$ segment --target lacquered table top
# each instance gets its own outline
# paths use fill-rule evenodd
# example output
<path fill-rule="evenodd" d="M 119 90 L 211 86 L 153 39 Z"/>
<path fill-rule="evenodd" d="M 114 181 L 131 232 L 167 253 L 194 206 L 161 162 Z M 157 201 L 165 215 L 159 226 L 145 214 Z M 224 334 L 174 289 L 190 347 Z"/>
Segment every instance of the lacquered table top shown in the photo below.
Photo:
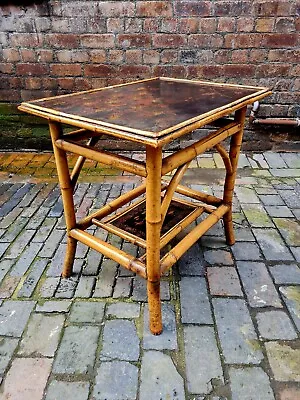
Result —
<path fill-rule="evenodd" d="M 104 126 L 149 137 L 156 138 L 197 121 L 209 114 L 214 113 L 240 103 L 251 103 L 252 99 L 267 92 L 268 88 L 220 84 L 198 81 L 193 81 L 165 78 L 156 78 L 137 82 L 60 96 L 23 103 L 28 108 L 38 109 L 47 113 L 94 123 Z"/>

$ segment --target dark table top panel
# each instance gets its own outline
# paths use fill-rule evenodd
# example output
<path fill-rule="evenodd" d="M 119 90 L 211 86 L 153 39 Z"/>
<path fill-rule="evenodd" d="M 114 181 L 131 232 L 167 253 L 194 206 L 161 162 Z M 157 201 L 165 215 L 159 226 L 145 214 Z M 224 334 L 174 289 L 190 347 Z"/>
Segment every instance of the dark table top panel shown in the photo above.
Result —
<path fill-rule="evenodd" d="M 37 106 L 62 115 L 99 123 L 104 125 L 139 134 L 156 137 L 174 130 L 189 123 L 194 119 L 201 119 L 202 115 L 230 104 L 248 96 L 254 95 L 264 88 L 249 88 L 241 86 L 218 85 L 201 82 L 155 79 L 131 84 L 106 88 L 102 90 L 92 91 L 40 100 L 27 103 Z"/>

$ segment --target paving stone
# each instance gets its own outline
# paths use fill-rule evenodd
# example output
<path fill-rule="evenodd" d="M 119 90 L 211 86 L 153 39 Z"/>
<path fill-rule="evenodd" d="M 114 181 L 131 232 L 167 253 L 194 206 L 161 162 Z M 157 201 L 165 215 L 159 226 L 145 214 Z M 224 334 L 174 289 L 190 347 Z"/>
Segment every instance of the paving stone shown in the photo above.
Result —
<path fill-rule="evenodd" d="M 300 363 L 300 349 L 291 347 L 285 344 L 281 344 L 276 342 L 267 342 L 265 344 L 267 355 L 275 380 L 280 381 L 289 381 L 300 382 L 300 371 L 299 367 Z"/>
<path fill-rule="evenodd" d="M 73 303 L 69 319 L 70 322 L 75 323 L 89 323 L 98 324 L 102 322 L 104 314 L 105 303 L 99 302 L 89 302 L 77 301 Z"/>
<path fill-rule="evenodd" d="M 238 168 L 242 168 L 249 167 L 251 166 L 246 155 L 242 153 L 240 153 L 238 163 Z"/>
<path fill-rule="evenodd" d="M 13 242 L 6 252 L 5 256 L 8 258 L 17 258 L 23 251 L 28 244 L 35 233 L 35 231 L 34 230 L 30 230 L 24 229 L 20 234 Z"/>
<path fill-rule="evenodd" d="M 267 311 L 266 312 L 258 313 L 256 316 L 259 332 L 261 337 L 265 339 L 276 340 L 288 340 L 297 339 L 297 335 L 289 318 L 284 311 Z"/>
<path fill-rule="evenodd" d="M 6 336 L 21 337 L 22 334 L 29 318 L 30 314 L 33 309 L 35 302 L 31 301 L 17 301 L 9 300 L 4 302 L 0 308 L 0 335 Z"/>
<path fill-rule="evenodd" d="M 287 265 L 283 264 L 279 264 L 273 266 L 269 268 L 269 270 L 274 279 L 275 283 L 284 284 L 300 284 L 300 268 L 295 264 L 291 264 Z"/>
<path fill-rule="evenodd" d="M 138 339 L 136 328 L 133 321 L 118 319 L 120 320 L 111 320 L 107 321 L 104 327 L 103 338 L 103 346 L 101 351 L 100 358 L 103 361 L 108 361 L 113 359 L 117 359 L 125 361 L 137 361 L 139 357 L 139 337 Z"/>
<path fill-rule="evenodd" d="M 105 259 L 102 263 L 101 269 L 94 291 L 93 297 L 98 297 L 102 298 L 105 297 L 109 297 L 111 296 L 113 292 L 113 288 L 115 281 L 115 277 L 117 273 L 117 267 L 118 265 L 114 261 Z"/>
<path fill-rule="evenodd" d="M 195 326 L 186 326 L 184 329 L 184 336 L 185 356 L 187 380 L 187 385 L 189 392 L 196 393 L 208 393 L 212 391 L 212 380 L 219 380 L 223 382 L 223 375 L 219 353 L 213 327 Z"/>
<path fill-rule="evenodd" d="M 23 196 L 31 189 L 32 185 L 27 183 L 20 188 L 11 196 L 9 198 L 0 208 L 0 217 L 6 216 L 11 210 L 19 204 L 22 199 Z"/>
<path fill-rule="evenodd" d="M 107 318 L 108 317 L 123 318 L 125 319 L 129 318 L 138 318 L 140 314 L 140 305 L 135 303 L 129 303 L 120 302 L 108 305 L 106 313 Z"/>
<path fill-rule="evenodd" d="M 231 248 L 234 256 L 236 260 L 261 260 L 262 258 L 262 254 L 261 256 L 260 250 L 257 244 L 256 243 L 240 242 L 236 242 Z"/>
<path fill-rule="evenodd" d="M 26 298 L 31 297 L 38 283 L 38 282 L 46 267 L 48 262 L 46 259 L 40 259 L 35 261 L 29 273 L 26 277 L 21 288 L 18 293 L 18 297 L 24 297 Z"/>
<path fill-rule="evenodd" d="M 4 374 L 4 373 L 10 362 L 12 358 L 14 352 L 18 344 L 18 339 L 14 338 L 6 338 L 2 337 L 1 339 L 0 337 L 0 374 Z"/>
<path fill-rule="evenodd" d="M 243 367 L 242 369 L 232 368 L 229 369 L 229 374 L 231 385 L 232 396 L 232 400 L 275 400 L 268 375 L 259 367 Z"/>
<path fill-rule="evenodd" d="M 36 312 L 51 313 L 66 313 L 69 311 L 71 304 L 72 304 L 70 300 L 61 300 L 57 301 L 46 301 L 41 305 L 37 305 L 35 310 Z"/>
<path fill-rule="evenodd" d="M 10 244 L 11 243 L 0 243 L 0 257 L 4 256 L 3 255 L 6 251 Z"/>
<path fill-rule="evenodd" d="M 216 299 L 213 299 L 213 304 L 217 327 L 225 362 L 229 364 L 259 364 L 263 358 L 263 356 L 257 336 L 248 310 L 245 301 L 241 299 L 225 299 L 220 298 Z"/>
<path fill-rule="evenodd" d="M 30 319 L 27 329 L 21 341 L 18 353 L 19 355 L 32 356 L 53 357 L 57 348 L 64 322 L 65 319 L 63 315 L 46 315 L 38 313 L 33 315 Z"/>
<path fill-rule="evenodd" d="M 201 247 L 204 247 L 218 249 L 227 248 L 227 245 L 225 240 L 224 237 L 202 236 L 200 240 L 201 244 Z M 203 270 L 204 272 L 204 264 L 203 266 Z M 183 274 L 181 273 L 181 269 L 180 272 L 182 276 Z M 205 273 L 201 274 L 203 275 Z"/>
<path fill-rule="evenodd" d="M 204 266 L 205 264 L 202 251 L 199 246 L 197 242 L 196 244 L 191 247 L 179 260 L 178 263 L 180 275 L 183 276 L 197 275 L 202 276 L 204 275 Z"/>
<path fill-rule="evenodd" d="M 137 275 L 134 279 L 133 284 L 132 300 L 146 302 L 147 300 L 147 284 L 146 280 L 138 276 Z M 161 300 L 165 301 L 166 300 L 170 300 L 170 295 L 169 282 L 167 281 L 161 281 L 160 284 L 160 290 Z"/>
<path fill-rule="evenodd" d="M 129 298 L 130 296 L 132 285 L 132 278 L 130 277 L 126 277 L 122 278 L 118 277 L 117 281 L 116 279 L 116 284 L 114 288 L 113 294 L 113 298 Z"/>
<path fill-rule="evenodd" d="M 292 246 L 299 246 L 300 244 L 300 222 L 294 219 L 278 218 L 274 218 L 274 222 L 277 227 L 284 238 L 287 245 Z"/>
<path fill-rule="evenodd" d="M 235 189 L 235 193 L 240 203 L 244 203 L 248 204 L 255 203 L 260 203 L 260 200 L 253 189 L 248 188 L 243 186 L 236 186 Z"/>
<path fill-rule="evenodd" d="M 89 382 L 70 382 L 53 380 L 48 387 L 47 392 L 45 399 L 46 400 L 68 399 L 72 398 L 72 400 L 87 400 L 89 393 Z"/>
<path fill-rule="evenodd" d="M 54 254 L 59 244 L 62 240 L 63 236 L 65 235 L 65 231 L 63 230 L 54 229 L 49 236 L 44 244 L 44 245 L 39 254 L 40 257 L 53 257 Z"/>
<path fill-rule="evenodd" d="M 180 282 L 180 289 L 181 311 L 181 319 L 182 323 L 190 323 L 209 324 L 213 323 L 208 295 L 205 278 L 197 277 L 183 277 Z"/>
<path fill-rule="evenodd" d="M 294 387 L 285 387 L 279 391 L 279 400 L 298 400 L 300 397 L 300 388 Z"/>
<path fill-rule="evenodd" d="M 208 237 L 213 236 L 213 237 L 222 236 L 220 237 L 224 238 L 224 230 L 221 220 L 214 225 L 206 232 L 204 237 Z M 201 220 L 201 217 L 198 219 Z"/>
<path fill-rule="evenodd" d="M 262 195 L 276 195 L 278 194 L 276 189 L 271 185 L 269 185 L 265 184 L 264 186 L 260 187 L 255 186 L 255 190 L 257 194 Z"/>
<path fill-rule="evenodd" d="M 81 276 L 77 286 L 76 291 L 74 296 L 76 297 L 83 298 L 88 298 L 92 296 L 93 290 L 96 282 L 96 278 L 91 276 Z"/>
<path fill-rule="evenodd" d="M 272 195 L 266 194 L 268 195 L 259 195 L 259 197 L 262 203 L 266 206 L 284 206 L 285 204 L 282 199 L 279 195 Z"/>
<path fill-rule="evenodd" d="M 50 264 L 47 270 L 46 275 L 48 277 L 56 277 L 61 276 L 61 274 L 65 257 L 67 247 L 66 243 L 60 243 L 54 255 L 50 260 Z M 74 263 L 78 260 L 75 260 L 74 262 Z"/>
<path fill-rule="evenodd" d="M 145 351 L 142 361 L 141 374 L 140 395 L 139 400 L 158 400 L 162 399 L 179 400 L 185 400 L 184 385 L 182 377 L 178 372 L 170 356 L 157 351 Z"/>
<path fill-rule="evenodd" d="M 299 154 L 295 153 L 280 153 L 280 155 L 285 162 L 289 168 L 300 168 L 300 159 Z"/>
<path fill-rule="evenodd" d="M 16 289 L 21 279 L 22 278 L 17 277 L 13 277 L 9 275 L 7 275 L 3 280 L 0 287 L 0 297 L 1 299 L 10 298 Z"/>
<path fill-rule="evenodd" d="M 284 243 L 279 234 L 275 229 L 254 229 L 253 232 L 262 251 L 266 259 L 275 261 L 280 260 L 293 260 L 293 257 L 287 247 Z"/>
<path fill-rule="evenodd" d="M 60 280 L 60 278 L 58 277 L 49 277 L 51 278 L 46 278 L 42 286 L 41 287 L 39 292 L 41 297 L 44 298 L 52 298 L 59 284 Z"/>
<path fill-rule="evenodd" d="M 275 169 L 287 168 L 287 165 L 282 157 L 280 153 L 270 152 L 266 152 L 262 154 L 264 155 L 264 157 L 267 162 L 269 166 L 269 168 L 277 168 Z"/>
<path fill-rule="evenodd" d="M 93 400 L 115 400 L 120 399 L 133 400 L 137 399 L 138 378 L 138 368 L 128 362 L 120 361 L 114 361 L 110 362 L 103 362 L 98 369 L 97 372 L 93 394 Z"/>
<path fill-rule="evenodd" d="M 290 247 L 290 249 L 292 253 L 296 260 L 296 261 L 300 262 L 300 247 Z"/>
<path fill-rule="evenodd" d="M 25 227 L 28 222 L 29 219 L 27 218 L 17 218 L 10 226 L 5 234 L 1 239 L 2 242 L 12 243 L 20 233 Z"/>
<path fill-rule="evenodd" d="M 25 274 L 36 257 L 37 256 L 42 245 L 41 243 L 30 243 L 25 249 L 18 260 L 15 264 L 11 271 L 11 276 L 14 276 L 21 277 Z M 42 268 L 43 263 L 40 263 Z"/>
<path fill-rule="evenodd" d="M 275 287 L 264 263 L 242 261 L 237 263 L 238 270 L 240 275 L 243 286 L 247 296 L 248 301 L 251 307 L 265 307 L 269 306 L 278 307 L 282 307 L 282 305 Z"/>
<path fill-rule="evenodd" d="M 50 373 L 52 363 L 52 359 L 42 358 L 15 358 L 13 361 L 10 369 L 3 384 L 2 391 L 2 399 L 19 400 L 19 399 L 26 400 L 42 400 L 44 390 Z"/>
<path fill-rule="evenodd" d="M 55 359 L 52 372 L 58 374 L 85 374 L 93 370 L 94 363 L 99 335 L 99 328 L 95 326 L 69 326 L 65 328 L 63 337 Z"/>
<path fill-rule="evenodd" d="M 300 177 L 300 168 L 298 169 L 293 169 L 289 168 L 291 169 L 271 169 L 269 170 L 272 175 L 276 177 Z"/>
<path fill-rule="evenodd" d="M 293 209 L 294 208 L 298 208 L 299 206 L 299 193 L 297 192 L 293 189 L 294 190 L 280 190 L 278 191 L 280 195 L 281 196 L 288 207 Z"/>
<path fill-rule="evenodd" d="M 57 288 L 55 295 L 56 298 L 71 298 L 73 297 L 78 283 L 78 278 L 76 277 L 72 277 L 68 278 L 61 278 L 60 282 Z"/>
<path fill-rule="evenodd" d="M 261 204 L 242 204 L 242 209 L 249 223 L 250 223 L 251 227 L 274 227 L 274 224 Z"/>
<path fill-rule="evenodd" d="M 50 210 L 49 208 L 38 205 L 34 207 L 32 206 L 25 209 L 24 209 L 21 215 L 23 216 L 30 217 L 30 219 L 27 225 L 28 230 L 29 229 L 37 229 L 40 227 L 47 216 Z M 55 218 L 54 220 L 53 218 L 53 222 L 56 222 Z"/>
<path fill-rule="evenodd" d="M 38 228 L 36 235 L 34 236 L 32 241 L 35 242 L 44 243 L 47 239 L 53 228 L 56 223 L 56 220 L 52 218 L 45 218 L 43 222 Z"/>
<path fill-rule="evenodd" d="M 12 211 L 0 220 L 0 228 L 7 229 L 18 217 L 21 213 L 22 212 L 22 208 L 21 208 L 15 207 L 17 208 L 12 209 Z"/>
<path fill-rule="evenodd" d="M 283 286 L 279 288 L 279 289 L 282 295 L 284 301 L 290 313 L 293 320 L 299 331 L 300 331 L 300 287 L 298 286 Z"/>
<path fill-rule="evenodd" d="M 293 216 L 292 212 L 290 210 L 287 206 L 283 205 L 279 206 L 273 205 L 271 206 L 267 206 L 265 207 L 268 213 L 271 217 L 285 217 L 292 218 Z"/>
<path fill-rule="evenodd" d="M 149 323 L 149 310 L 148 305 L 145 306 L 144 313 L 144 319 L 143 342 L 143 348 L 146 349 L 164 350 L 165 349 L 173 350 L 178 348 L 177 341 L 176 322 L 176 318 L 174 306 L 170 304 L 166 303 L 162 303 L 162 311 L 163 331 L 160 335 L 156 336 L 150 332 Z"/>
<path fill-rule="evenodd" d="M 214 264 L 233 265 L 233 260 L 230 252 L 223 250 L 208 250 L 204 252 L 204 257 L 207 262 L 212 265 Z"/>
<path fill-rule="evenodd" d="M 238 275 L 235 268 L 231 267 L 212 267 L 207 269 L 207 275 L 209 286 L 209 290 L 212 296 L 243 296 L 243 292 L 242 292 L 240 284 Z"/>
<path fill-rule="evenodd" d="M 82 272 L 83 275 L 88 275 L 86 276 L 93 275 L 98 275 L 98 274 L 100 267 L 101 262 L 103 258 L 103 255 L 99 253 L 92 249 L 89 249 L 86 259 L 86 263 Z"/>

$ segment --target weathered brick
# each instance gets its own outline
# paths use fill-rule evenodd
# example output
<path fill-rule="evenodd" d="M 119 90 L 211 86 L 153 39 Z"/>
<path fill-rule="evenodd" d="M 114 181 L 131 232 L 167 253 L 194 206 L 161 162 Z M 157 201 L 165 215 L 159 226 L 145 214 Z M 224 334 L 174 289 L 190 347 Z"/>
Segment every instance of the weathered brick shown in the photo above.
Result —
<path fill-rule="evenodd" d="M 48 45 L 52 46 L 56 48 L 63 48 L 61 49 L 70 48 L 78 48 L 79 46 L 79 37 L 78 35 L 67 33 L 69 34 L 52 33 L 50 34 L 45 34 L 44 37 L 44 41 L 46 45 Z"/>
<path fill-rule="evenodd" d="M 81 35 L 80 38 L 81 45 L 84 47 L 91 48 L 113 48 L 114 46 L 114 35 L 109 33 L 110 34 L 91 34 Z"/>
<path fill-rule="evenodd" d="M 185 45 L 187 41 L 187 39 L 184 35 L 172 34 L 158 34 L 160 33 L 153 35 L 153 44 L 154 48 L 176 48 Z"/>
<path fill-rule="evenodd" d="M 81 74 L 81 65 L 79 64 L 51 64 L 50 67 L 50 73 L 54 76 L 80 76 Z"/>
<path fill-rule="evenodd" d="M 202 17 L 211 15 L 211 2 L 207 1 L 198 2 L 196 1 L 179 1 L 175 3 L 175 14 L 181 16 L 188 16 L 186 17 L 195 16 L 200 16 Z"/>
<path fill-rule="evenodd" d="M 168 17 L 172 16 L 173 13 L 172 8 L 172 4 L 168 3 L 164 1 L 151 1 L 151 3 L 147 1 L 137 1 L 137 5 L 136 14 L 137 16 L 146 17 Z"/>
<path fill-rule="evenodd" d="M 124 48 L 138 48 L 140 47 L 145 48 L 149 48 L 151 44 L 151 36 L 148 34 L 119 34 L 118 36 L 117 43 L 119 47 Z"/>
<path fill-rule="evenodd" d="M 105 78 L 114 73 L 115 70 L 114 67 L 104 64 L 98 64 L 100 65 L 94 64 L 92 65 L 85 65 L 83 69 L 84 71 L 84 75 L 90 77 L 103 77 Z"/>

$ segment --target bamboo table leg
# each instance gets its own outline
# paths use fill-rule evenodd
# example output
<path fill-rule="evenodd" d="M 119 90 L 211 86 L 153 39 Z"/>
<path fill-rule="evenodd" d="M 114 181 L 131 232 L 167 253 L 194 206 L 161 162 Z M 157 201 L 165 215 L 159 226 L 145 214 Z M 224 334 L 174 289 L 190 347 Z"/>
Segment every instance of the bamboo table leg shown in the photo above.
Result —
<path fill-rule="evenodd" d="M 49 126 L 53 147 L 58 175 L 64 209 L 65 218 L 67 230 L 67 233 L 76 226 L 75 214 L 73 196 L 73 189 L 70 177 L 66 155 L 65 151 L 57 147 L 55 142 L 62 136 L 62 129 L 60 123 L 49 122 Z M 77 244 L 77 240 L 68 236 L 67 241 L 67 247 L 62 276 L 67 277 L 71 276 Z"/>
<path fill-rule="evenodd" d="M 235 112 L 235 121 L 241 124 L 241 129 L 231 137 L 229 156 L 231 163 L 231 169 L 227 170 L 224 187 L 224 193 L 223 200 L 225 204 L 230 206 L 229 210 L 223 217 L 226 240 L 228 245 L 232 245 L 235 243 L 235 239 L 232 218 L 232 201 L 236 175 L 239 155 L 242 142 L 244 125 L 245 118 L 246 112 L 246 107 L 245 107 Z"/>
<path fill-rule="evenodd" d="M 147 288 L 150 320 L 150 329 L 153 334 L 158 335 L 162 332 L 162 318 L 161 311 L 160 288 L 160 246 L 161 214 L 161 182 L 162 160 L 162 151 L 160 147 L 158 149 L 147 146 L 146 151 L 146 168 L 147 172 L 146 185 L 146 239 L 147 245 L 146 256 Z"/>

